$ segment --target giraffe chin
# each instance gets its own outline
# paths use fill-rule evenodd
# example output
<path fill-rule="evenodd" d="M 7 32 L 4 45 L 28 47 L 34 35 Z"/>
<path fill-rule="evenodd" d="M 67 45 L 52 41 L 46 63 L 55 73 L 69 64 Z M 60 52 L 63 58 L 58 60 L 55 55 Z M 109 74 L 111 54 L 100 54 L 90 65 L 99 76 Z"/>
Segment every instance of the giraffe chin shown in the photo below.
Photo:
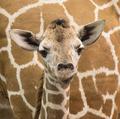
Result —
<path fill-rule="evenodd" d="M 64 84 L 69 84 L 73 77 L 77 72 L 77 70 L 71 71 L 67 70 L 67 71 L 56 72 L 56 78 L 58 79 L 59 83 Z"/>
<path fill-rule="evenodd" d="M 62 83 L 67 84 L 69 84 L 72 79 L 73 79 L 73 76 L 70 77 L 66 79 L 62 80 Z"/>

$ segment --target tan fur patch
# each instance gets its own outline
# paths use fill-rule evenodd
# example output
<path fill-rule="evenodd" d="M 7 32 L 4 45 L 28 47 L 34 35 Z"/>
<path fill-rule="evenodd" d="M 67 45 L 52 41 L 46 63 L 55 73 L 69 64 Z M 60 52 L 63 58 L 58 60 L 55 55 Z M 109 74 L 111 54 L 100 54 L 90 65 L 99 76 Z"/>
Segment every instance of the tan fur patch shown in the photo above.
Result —
<path fill-rule="evenodd" d="M 57 118 L 61 119 L 62 119 L 62 118 L 64 114 L 65 113 L 61 110 L 58 110 L 52 109 L 49 107 L 47 107 L 47 112 L 48 116 L 47 114 L 47 119 L 59 119 Z"/>
<path fill-rule="evenodd" d="M 64 98 L 62 94 L 57 94 L 59 95 L 53 94 L 48 94 L 48 101 L 55 104 L 61 104 L 63 102 Z"/>

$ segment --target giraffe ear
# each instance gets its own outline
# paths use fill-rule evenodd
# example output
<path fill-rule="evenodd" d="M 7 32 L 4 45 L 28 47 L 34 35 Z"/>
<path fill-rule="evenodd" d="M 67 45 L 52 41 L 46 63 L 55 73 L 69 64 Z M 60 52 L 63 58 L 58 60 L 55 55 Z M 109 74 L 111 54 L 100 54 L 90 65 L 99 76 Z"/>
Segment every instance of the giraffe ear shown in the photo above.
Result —
<path fill-rule="evenodd" d="M 16 29 L 11 29 L 10 31 L 10 35 L 11 39 L 15 41 L 16 44 L 25 49 L 30 50 L 37 50 L 39 46 L 40 42 L 41 41 L 37 40 L 35 34 L 34 35 L 31 31 Z"/>
<path fill-rule="evenodd" d="M 98 39 L 104 28 L 105 22 L 105 20 L 98 20 L 98 21 L 88 24 L 82 27 L 83 28 L 79 31 L 79 35 L 78 35 L 80 39 L 83 43 L 85 46 L 89 45 L 93 43 Z"/>

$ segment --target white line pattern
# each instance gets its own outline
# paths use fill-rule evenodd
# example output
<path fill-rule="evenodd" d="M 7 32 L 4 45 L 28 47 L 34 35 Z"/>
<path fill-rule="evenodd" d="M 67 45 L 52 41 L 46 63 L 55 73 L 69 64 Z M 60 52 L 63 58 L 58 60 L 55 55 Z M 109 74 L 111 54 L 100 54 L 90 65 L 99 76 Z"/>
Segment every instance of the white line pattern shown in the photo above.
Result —
<path fill-rule="evenodd" d="M 19 10 L 12 14 L 8 13 L 5 9 L 1 8 L 0 9 L 0 13 L 8 18 L 9 22 L 6 28 L 6 33 L 8 44 L 6 47 L 2 47 L 0 50 L 0 53 L 4 52 L 2 51 L 7 51 L 10 61 L 14 68 L 16 68 L 17 73 L 16 74 L 19 87 L 19 91 L 8 91 L 9 97 L 10 98 L 11 96 L 20 95 L 22 98 L 27 107 L 33 112 L 32 114 L 34 115 L 35 108 L 29 103 L 24 95 L 24 88 L 23 90 L 20 74 L 22 69 L 29 67 L 31 65 L 38 65 L 40 69 L 44 69 L 43 65 L 38 61 L 38 59 L 37 52 L 34 52 L 34 55 L 33 60 L 25 64 L 20 65 L 16 63 L 11 51 L 11 40 L 9 34 L 9 30 L 11 29 L 12 25 L 15 21 L 17 17 L 24 13 L 25 13 L 29 10 L 34 8 L 39 7 L 45 4 L 52 4 L 57 3 L 61 6 L 63 7 L 64 11 L 70 22 L 72 24 L 78 28 L 79 28 L 78 24 L 75 22 L 74 18 L 69 12 L 63 3 L 65 1 L 63 0 L 38 0 L 38 2 L 31 4 L 30 4 L 19 9 Z M 116 54 L 115 47 L 112 43 L 110 36 L 110 35 L 119 30 L 120 30 L 120 26 L 117 26 L 107 32 L 103 32 L 102 35 L 105 38 L 108 45 L 110 49 L 111 54 L 114 61 L 115 66 L 113 70 L 111 70 L 105 67 L 99 67 L 99 69 L 87 70 L 89 71 L 83 72 L 78 72 L 77 75 L 80 80 L 79 79 L 79 84 L 80 88 L 79 89 L 84 106 L 83 110 L 77 113 L 76 115 L 72 114 L 70 115 L 71 119 L 77 119 L 84 116 L 87 112 L 91 112 L 93 114 L 106 119 L 112 119 L 114 112 L 114 111 L 116 108 L 115 99 L 116 95 L 116 91 L 113 95 L 110 95 L 108 92 L 106 95 L 102 95 L 104 101 L 104 103 L 106 99 L 108 99 L 112 100 L 112 105 L 111 114 L 112 115 L 108 116 L 101 111 L 102 109 L 102 107 L 99 111 L 91 108 L 89 106 L 87 103 L 87 101 L 82 83 L 83 78 L 90 76 L 92 76 L 94 80 L 94 85 L 96 85 L 96 80 L 95 76 L 102 73 L 106 74 L 106 76 L 112 75 L 115 74 L 119 83 L 118 84 L 118 89 L 120 85 L 120 74 L 118 70 L 118 65 L 119 61 L 117 56 Z M 101 6 L 94 2 L 94 0 L 89 0 L 95 7 L 94 13 L 95 19 L 96 21 L 98 18 L 98 14 L 100 10 L 103 10 L 112 6 L 114 6 L 117 14 L 120 16 L 120 9 L 118 5 L 117 4 L 119 0 L 112 0 L 109 2 L 105 4 L 101 5 Z M 44 30 L 44 21 L 43 16 L 41 11 L 40 16 L 40 20 L 41 24 L 40 29 L 40 34 L 42 34 Z M 1 74 L 0 73 L 0 78 L 5 82 L 6 82 L 6 78 Z M 13 107 L 12 104 L 11 102 L 11 107 Z M 96 89 L 97 91 L 97 88 Z"/>

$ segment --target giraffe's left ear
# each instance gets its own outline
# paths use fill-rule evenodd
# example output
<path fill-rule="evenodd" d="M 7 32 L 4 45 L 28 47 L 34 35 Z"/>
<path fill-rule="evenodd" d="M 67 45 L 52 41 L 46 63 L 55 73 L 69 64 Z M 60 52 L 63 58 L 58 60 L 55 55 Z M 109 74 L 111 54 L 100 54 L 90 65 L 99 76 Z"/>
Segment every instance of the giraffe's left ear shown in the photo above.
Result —
<path fill-rule="evenodd" d="M 89 45 L 93 43 L 98 39 L 104 28 L 105 22 L 105 20 L 98 20 L 98 21 L 88 24 L 84 26 L 83 27 L 79 32 L 79 35 L 78 35 L 80 39 L 85 46 Z"/>
<path fill-rule="evenodd" d="M 35 37 L 37 36 L 30 31 L 18 29 L 11 29 L 10 32 L 10 36 L 12 40 L 14 40 L 17 45 L 27 50 L 37 50 L 39 46 L 40 42 L 40 40 Z"/>

